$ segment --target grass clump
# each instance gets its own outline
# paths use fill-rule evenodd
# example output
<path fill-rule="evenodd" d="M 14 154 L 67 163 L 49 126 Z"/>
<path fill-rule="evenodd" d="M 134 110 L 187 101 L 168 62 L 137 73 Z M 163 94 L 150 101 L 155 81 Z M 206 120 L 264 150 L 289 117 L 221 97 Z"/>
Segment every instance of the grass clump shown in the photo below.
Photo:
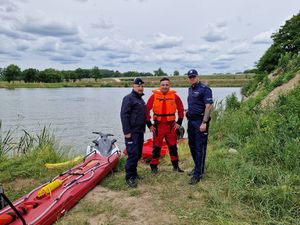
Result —
<path fill-rule="evenodd" d="M 211 129 L 211 136 L 215 144 L 215 148 L 220 150 L 214 151 L 208 165 L 209 169 L 224 180 L 223 187 L 226 187 L 232 197 L 242 203 L 246 204 L 250 207 L 254 207 L 259 210 L 266 224 L 299 224 L 300 194 L 300 163 L 299 165 L 300 153 L 299 149 L 300 143 L 300 84 L 295 89 L 288 94 L 280 97 L 272 107 L 262 108 L 258 106 L 259 100 L 249 101 L 241 103 L 237 108 L 232 102 L 232 98 L 227 108 L 216 110 Z M 235 148 L 239 153 L 235 155 L 230 155 L 228 148 Z"/>
<path fill-rule="evenodd" d="M 9 197 L 13 200 L 21 196 L 36 186 L 50 179 L 54 176 L 65 170 L 67 168 L 62 168 L 50 171 L 45 167 L 45 163 L 53 163 L 63 161 L 68 158 L 68 150 L 59 147 L 54 137 L 50 132 L 48 128 L 44 127 L 38 135 L 32 135 L 24 130 L 24 133 L 17 142 L 13 137 L 14 132 L 11 130 L 3 133 L 5 138 L 0 140 L 1 151 L 0 160 L 0 181 L 4 186 Z M 20 190 L 13 185 L 19 182 L 23 184 L 23 188 Z"/>

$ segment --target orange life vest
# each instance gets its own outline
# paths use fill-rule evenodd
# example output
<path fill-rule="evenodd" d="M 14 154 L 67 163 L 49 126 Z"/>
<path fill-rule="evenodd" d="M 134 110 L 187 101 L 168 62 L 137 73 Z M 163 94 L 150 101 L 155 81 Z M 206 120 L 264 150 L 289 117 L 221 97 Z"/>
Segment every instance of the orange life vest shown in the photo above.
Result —
<path fill-rule="evenodd" d="M 166 117 L 167 121 L 174 121 L 176 118 L 175 114 L 177 109 L 177 106 L 175 100 L 175 95 L 176 91 L 171 89 L 165 94 L 164 94 L 159 90 L 161 89 L 156 89 L 152 91 L 154 94 L 154 98 L 153 105 L 152 109 L 154 113 L 153 118 L 154 120 L 161 121 L 162 119 L 162 117 Z M 166 109 L 165 112 L 162 111 L 164 102 L 165 102 Z"/>

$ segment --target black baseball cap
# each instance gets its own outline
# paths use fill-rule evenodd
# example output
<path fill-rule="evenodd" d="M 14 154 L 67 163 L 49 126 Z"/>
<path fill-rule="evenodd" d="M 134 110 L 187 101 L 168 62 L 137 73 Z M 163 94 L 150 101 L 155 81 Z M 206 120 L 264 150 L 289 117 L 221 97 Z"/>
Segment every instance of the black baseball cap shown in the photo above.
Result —
<path fill-rule="evenodd" d="M 197 76 L 198 74 L 198 72 L 194 69 L 190 69 L 187 74 L 188 77 L 193 76 Z"/>
<path fill-rule="evenodd" d="M 138 78 L 136 78 L 133 80 L 133 84 L 135 84 L 139 85 L 144 84 L 144 81 L 140 78 L 136 77 Z"/>

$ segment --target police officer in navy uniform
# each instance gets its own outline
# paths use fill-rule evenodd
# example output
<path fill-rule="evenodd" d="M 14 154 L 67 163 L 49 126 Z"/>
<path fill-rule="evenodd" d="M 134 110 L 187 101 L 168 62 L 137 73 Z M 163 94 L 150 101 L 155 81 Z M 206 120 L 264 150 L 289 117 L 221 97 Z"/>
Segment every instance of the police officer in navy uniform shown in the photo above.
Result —
<path fill-rule="evenodd" d="M 204 84 L 199 81 L 198 72 L 194 69 L 192 69 L 187 72 L 189 82 L 191 86 L 188 91 L 188 110 L 186 114 L 188 121 L 188 140 L 189 146 L 194 163 L 194 168 L 189 174 L 191 177 L 189 184 L 193 185 L 197 183 L 203 178 L 204 172 L 206 153 L 210 116 L 213 106 L 213 102 L 212 91 L 208 86 Z"/>
<path fill-rule="evenodd" d="M 135 78 L 133 82 L 133 88 L 132 92 L 124 97 L 122 103 L 120 115 L 121 117 L 122 127 L 125 138 L 125 143 L 128 156 L 125 166 L 125 170 L 126 174 L 125 176 L 126 182 L 129 187 L 133 188 L 137 187 L 137 179 L 143 178 L 137 174 L 137 167 L 138 161 L 142 155 L 142 151 L 144 140 L 144 136 L 146 121 L 146 106 L 144 100 L 142 99 L 144 88 L 144 81 L 140 78 Z"/>

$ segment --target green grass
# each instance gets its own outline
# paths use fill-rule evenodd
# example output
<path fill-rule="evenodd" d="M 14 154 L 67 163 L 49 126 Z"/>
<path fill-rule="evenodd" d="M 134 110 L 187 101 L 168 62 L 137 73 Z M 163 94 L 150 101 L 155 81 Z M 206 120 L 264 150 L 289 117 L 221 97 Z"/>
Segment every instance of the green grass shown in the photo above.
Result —
<path fill-rule="evenodd" d="M 68 149 L 63 149 L 59 147 L 54 137 L 45 126 L 38 135 L 32 135 L 25 131 L 23 136 L 17 141 L 13 138 L 14 131 L 7 131 L 5 135 L 9 134 L 10 136 L 9 141 L 4 144 L 10 151 L 6 151 L 5 154 L 0 155 L 0 181 L 4 186 L 9 198 L 13 200 L 18 198 L 25 194 L 35 187 L 49 180 L 66 169 L 64 168 L 49 171 L 44 165 L 46 163 L 52 163 L 64 161 L 68 158 Z M 13 184 L 17 182 L 23 187 L 20 189 Z"/>
<path fill-rule="evenodd" d="M 125 156 L 121 159 L 114 172 L 103 180 L 100 185 L 114 192 L 122 192 L 121 196 L 139 199 L 146 194 L 154 197 L 151 203 L 158 207 L 160 212 L 174 215 L 177 219 L 173 224 L 247 224 L 297 224 L 298 192 L 296 188 L 300 183 L 298 174 L 292 173 L 288 170 L 280 171 L 279 165 L 261 164 L 247 158 L 238 147 L 239 153 L 234 155 L 228 153 L 226 144 L 215 140 L 216 136 L 212 135 L 213 143 L 209 146 L 207 160 L 206 176 L 198 185 L 192 186 L 188 184 L 189 177 L 185 174 L 180 174 L 172 171 L 172 166 L 168 156 L 162 159 L 159 166 L 159 173 L 154 177 L 150 172 L 149 165 L 140 162 L 138 168 L 139 174 L 145 176 L 144 180 L 139 181 L 139 187 L 135 189 L 127 189 L 124 178 L 124 170 Z M 5 182 L 7 191 L 10 197 L 14 199 L 28 192 L 39 183 L 43 183 L 42 176 L 46 180 L 52 177 L 60 171 L 49 172 L 43 167 L 44 160 L 48 161 L 47 152 L 52 151 L 43 147 L 44 151 L 29 151 L 29 159 L 20 157 L 9 159 L 10 163 L 3 165 L 1 172 L 11 173 L 11 179 Z M 115 204 L 111 196 L 107 198 L 95 199 L 93 201 L 84 199 L 80 201 L 79 208 L 75 207 L 67 216 L 58 221 L 57 224 L 89 224 L 89 218 L 105 217 L 106 224 L 118 224 L 118 221 L 113 219 L 115 215 L 126 221 L 134 220 L 128 210 Z M 186 171 L 190 170 L 193 165 L 187 144 L 181 144 L 179 150 L 181 167 Z M 24 188 L 16 189 L 16 183 L 21 180 L 25 180 Z M 39 156 L 43 159 L 36 160 Z"/>
<path fill-rule="evenodd" d="M 124 176 L 124 172 L 115 173 L 102 181 L 101 185 L 111 190 L 119 192 L 125 192 L 124 195 L 139 198 L 146 194 L 153 196 L 153 202 L 159 202 L 159 208 L 162 213 L 166 212 L 176 216 L 178 221 L 173 224 L 263 224 L 263 215 L 254 208 L 236 200 L 233 193 L 229 187 L 226 180 L 230 178 L 221 178 L 214 171 L 214 167 L 220 163 L 220 161 L 214 162 L 215 154 L 219 155 L 219 151 L 214 151 L 210 146 L 207 162 L 208 163 L 206 176 L 198 185 L 192 186 L 188 184 L 189 177 L 185 173 L 181 174 L 172 171 L 172 166 L 168 156 L 162 159 L 159 166 L 159 173 L 154 177 L 150 172 L 149 165 L 140 162 L 138 168 L 139 173 L 145 176 L 143 180 L 139 182 L 139 187 L 136 189 L 128 189 L 125 183 Z M 179 149 L 181 161 L 180 162 L 181 167 L 187 171 L 191 169 L 193 165 L 187 144 L 182 144 Z"/>
<path fill-rule="evenodd" d="M 258 209 L 264 218 L 265 224 L 299 224 L 300 194 L 300 167 L 299 163 L 300 155 L 299 148 L 300 144 L 300 140 L 299 136 L 300 132 L 300 84 L 296 88 L 287 95 L 281 96 L 274 106 L 262 109 L 258 105 L 262 97 L 260 95 L 239 105 L 231 103 L 226 110 L 216 110 L 211 129 L 211 137 L 216 144 L 214 148 L 219 149 L 213 156 L 211 168 L 218 177 L 227 181 L 222 184 L 232 191 L 234 199 L 251 207 Z M 227 150 L 231 147 L 237 149 L 238 155 L 229 155 Z"/>

